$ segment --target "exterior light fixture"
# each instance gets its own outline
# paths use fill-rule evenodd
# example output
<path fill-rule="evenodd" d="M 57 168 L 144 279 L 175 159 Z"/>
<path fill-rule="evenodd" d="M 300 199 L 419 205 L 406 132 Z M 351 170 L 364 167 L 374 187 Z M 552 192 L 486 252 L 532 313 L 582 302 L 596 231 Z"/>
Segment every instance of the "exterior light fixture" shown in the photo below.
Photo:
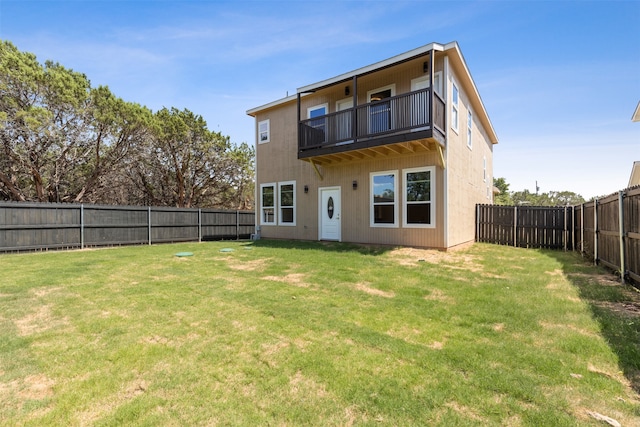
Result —
<path fill-rule="evenodd" d="M 305 185 L 304 188 L 304 192 L 305 194 L 308 193 L 309 190 L 308 185 Z"/>
<path fill-rule="evenodd" d="M 423 64 L 423 72 L 426 73 L 429 71 L 429 64 L 426 60 Z"/>
<path fill-rule="evenodd" d="M 350 93 L 350 88 L 349 86 L 345 86 L 345 96 L 348 96 Z"/>
<path fill-rule="evenodd" d="M 353 190 L 356 190 L 358 185 L 358 184 L 357 180 L 353 180 L 352 185 Z"/>

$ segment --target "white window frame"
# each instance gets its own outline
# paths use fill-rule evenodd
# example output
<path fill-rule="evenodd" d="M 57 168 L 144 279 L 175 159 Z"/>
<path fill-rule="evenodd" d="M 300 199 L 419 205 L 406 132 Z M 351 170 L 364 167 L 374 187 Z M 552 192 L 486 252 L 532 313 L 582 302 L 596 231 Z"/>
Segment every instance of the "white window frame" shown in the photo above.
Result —
<path fill-rule="evenodd" d="M 402 197 L 403 195 L 403 227 L 408 228 L 436 228 L 436 184 L 435 186 L 436 178 L 436 170 L 435 166 L 428 166 L 426 167 L 421 167 L 404 169 L 402 170 L 403 190 Z M 429 202 L 430 204 L 430 216 L 431 222 L 428 224 L 412 224 L 408 223 L 407 216 L 408 211 L 407 206 L 412 203 L 407 200 L 407 182 L 408 184 L 407 174 L 418 172 L 430 172 L 430 192 L 429 190 L 430 198 Z"/>
<path fill-rule="evenodd" d="M 452 111 L 451 118 L 451 127 L 458 135 L 459 127 L 459 110 L 460 92 L 457 84 L 452 79 L 452 94 L 451 107 Z"/>
<path fill-rule="evenodd" d="M 290 181 L 278 182 L 278 190 L 277 192 L 278 196 L 277 200 L 278 210 L 279 215 L 278 218 L 278 225 L 283 226 L 296 226 L 296 180 Z M 286 185 L 293 185 L 293 206 L 283 206 L 281 198 L 282 192 L 282 187 Z M 293 222 L 284 222 L 283 220 L 284 216 L 282 212 L 283 208 L 292 209 Z"/>
<path fill-rule="evenodd" d="M 278 199 L 277 184 L 274 182 L 270 183 L 264 183 L 260 185 L 260 195 L 259 193 L 260 201 L 260 225 L 277 225 L 277 197 Z M 264 206 L 263 201 L 263 189 L 267 187 L 273 187 L 273 206 Z M 263 211 L 266 209 L 273 209 L 273 221 L 267 221 Z"/>
<path fill-rule="evenodd" d="M 483 182 L 487 182 L 487 161 L 486 156 L 483 156 Z"/>
<path fill-rule="evenodd" d="M 435 92 L 442 97 L 442 73 L 443 72 L 439 71 L 434 73 L 434 84 Z M 420 83 L 425 82 L 427 83 L 426 88 L 429 88 L 430 79 L 428 74 L 411 80 L 411 85 L 412 91 L 419 90 L 414 88 L 420 84 Z"/>
<path fill-rule="evenodd" d="M 388 170 L 390 171 L 370 172 L 370 227 L 381 228 L 396 228 L 399 226 L 398 209 L 399 204 L 398 183 L 399 176 L 398 175 L 398 170 Z M 393 175 L 393 183 L 394 199 L 393 203 L 394 221 L 393 223 L 375 223 L 375 212 L 374 195 L 375 191 L 374 182 L 374 177 L 384 175 Z M 386 203 L 386 205 L 390 205 L 390 203 Z M 376 204 L 380 206 L 380 203 Z"/>
<path fill-rule="evenodd" d="M 258 144 L 262 144 L 270 142 L 270 119 L 268 119 L 258 122 Z M 266 137 L 263 141 L 262 136 L 263 132 L 264 133 L 266 134 Z M 261 127 L 264 125 L 266 129 L 261 131 Z"/>
<path fill-rule="evenodd" d="M 468 110 L 467 119 L 467 147 L 472 150 L 473 144 L 472 140 L 473 134 L 472 136 L 473 120 L 473 114 L 471 109 L 469 106 Z"/>

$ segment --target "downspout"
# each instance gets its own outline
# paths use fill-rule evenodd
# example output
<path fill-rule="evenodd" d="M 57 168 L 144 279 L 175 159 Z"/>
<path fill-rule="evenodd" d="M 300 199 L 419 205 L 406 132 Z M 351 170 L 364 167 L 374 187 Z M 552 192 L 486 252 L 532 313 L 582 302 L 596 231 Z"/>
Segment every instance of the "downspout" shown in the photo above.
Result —
<path fill-rule="evenodd" d="M 448 248 L 448 232 L 449 234 L 448 224 L 448 168 L 443 169 L 443 202 L 444 206 L 443 210 L 444 214 L 444 244 L 445 248 Z M 448 56 L 444 55 L 444 62 L 443 85 L 443 96 L 445 100 L 448 100 L 448 87 L 449 65 Z M 445 164 L 448 164 L 448 134 L 449 122 L 448 124 L 449 117 L 447 113 L 448 103 L 445 102 L 444 114 L 445 114 L 444 120 L 445 126 L 444 133 L 445 131 L 445 143 L 446 143 L 444 155 L 445 159 Z M 436 52 L 432 50 L 432 55 Z M 433 130 L 433 123 L 432 128 Z"/>

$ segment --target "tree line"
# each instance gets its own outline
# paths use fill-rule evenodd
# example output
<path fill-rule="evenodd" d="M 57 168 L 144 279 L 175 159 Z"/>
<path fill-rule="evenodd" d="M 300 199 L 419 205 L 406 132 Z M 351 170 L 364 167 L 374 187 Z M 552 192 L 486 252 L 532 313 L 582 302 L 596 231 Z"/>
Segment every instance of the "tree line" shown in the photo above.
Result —
<path fill-rule="evenodd" d="M 572 206 L 584 203 L 585 199 L 579 194 L 569 191 L 551 191 L 543 193 L 533 193 L 528 190 L 516 191 L 509 191 L 510 184 L 507 183 L 505 178 L 493 178 L 494 185 L 500 192 L 494 196 L 494 203 L 497 205 L 506 205 L 510 206 L 517 205 L 544 206 Z"/>
<path fill-rule="evenodd" d="M 0 200 L 17 201 L 61 202 L 188 207 L 209 207 L 235 209 L 251 209 L 254 196 L 254 148 L 246 143 L 233 144 L 229 137 L 209 130 L 204 118 L 186 109 L 164 108 L 156 112 L 136 103 L 125 101 L 113 94 L 107 86 L 92 87 L 87 76 L 51 61 L 40 64 L 34 54 L 20 51 L 9 41 L 0 41 Z"/>

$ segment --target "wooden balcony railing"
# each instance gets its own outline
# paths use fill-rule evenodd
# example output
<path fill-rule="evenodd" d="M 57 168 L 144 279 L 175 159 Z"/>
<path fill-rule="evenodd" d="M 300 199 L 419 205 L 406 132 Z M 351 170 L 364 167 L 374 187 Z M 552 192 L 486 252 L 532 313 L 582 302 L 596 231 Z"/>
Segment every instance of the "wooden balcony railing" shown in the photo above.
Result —
<path fill-rule="evenodd" d="M 301 120 L 299 124 L 299 148 L 300 152 L 344 145 L 376 139 L 380 139 L 380 144 L 384 144 L 385 138 L 392 134 L 412 132 L 419 130 L 435 129 L 443 135 L 445 127 L 445 102 L 439 94 L 434 94 L 433 116 L 431 115 L 430 104 L 431 94 L 429 88 L 412 92 L 357 106 L 353 108 L 305 120 Z M 432 116 L 434 123 L 429 122 Z M 357 148 L 357 144 L 352 147 Z"/>

